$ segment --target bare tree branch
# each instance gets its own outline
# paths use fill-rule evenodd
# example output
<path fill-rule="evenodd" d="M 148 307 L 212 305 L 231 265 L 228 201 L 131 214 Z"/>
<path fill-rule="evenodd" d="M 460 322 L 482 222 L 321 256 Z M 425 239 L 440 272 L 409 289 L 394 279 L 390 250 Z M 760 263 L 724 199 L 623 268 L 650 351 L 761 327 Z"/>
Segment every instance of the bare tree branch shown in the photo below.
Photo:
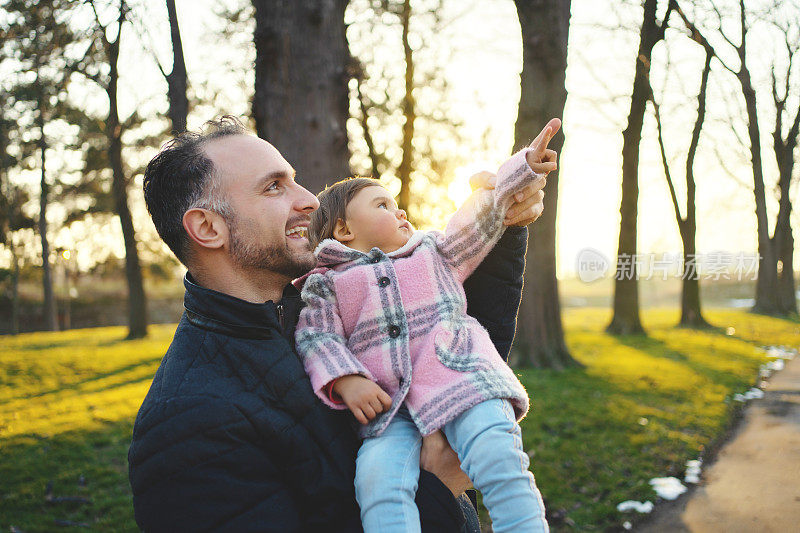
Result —
<path fill-rule="evenodd" d="M 723 67 L 734 75 L 738 76 L 740 72 L 729 66 L 721 57 L 716 50 L 700 31 L 695 24 L 688 19 L 682 8 L 678 5 L 676 10 L 690 33 L 690 38 L 708 50 L 711 50 L 714 56 Z M 733 43 L 722 33 L 721 24 L 721 15 L 713 2 L 711 4 L 720 18 L 720 25 L 719 32 L 732 47 L 738 51 L 740 49 Z M 743 61 L 740 68 L 744 66 Z"/>
<path fill-rule="evenodd" d="M 658 136 L 657 134 L 663 167 L 669 190 L 678 226 L 682 226 L 685 220 L 681 215 L 680 208 L 670 170 L 663 137 L 662 126 L 660 114 L 660 107 L 655 98 L 651 86 L 648 98 L 653 106 L 656 121 Z"/>

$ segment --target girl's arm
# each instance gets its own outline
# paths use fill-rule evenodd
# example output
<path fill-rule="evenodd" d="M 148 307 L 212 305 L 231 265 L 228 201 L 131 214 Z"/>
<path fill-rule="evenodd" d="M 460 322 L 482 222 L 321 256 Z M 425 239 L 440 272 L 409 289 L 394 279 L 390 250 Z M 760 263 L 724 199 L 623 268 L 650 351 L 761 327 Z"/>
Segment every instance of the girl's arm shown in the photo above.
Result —
<path fill-rule="evenodd" d="M 296 347 L 309 377 L 315 394 L 328 406 L 338 409 L 347 409 L 345 404 L 331 402 L 326 385 L 338 378 L 347 375 L 358 374 L 374 381 L 373 377 L 367 369 L 352 353 L 347 347 L 342 322 L 338 312 L 338 305 L 332 282 L 325 274 L 318 273 L 309 275 L 302 288 L 301 295 L 306 304 L 300 314 L 296 334 Z"/>
<path fill-rule="evenodd" d="M 470 275 L 497 243 L 505 229 L 503 222 L 506 212 L 513 202 L 513 195 L 540 176 L 530 168 L 525 156 L 534 149 L 529 147 L 518 152 L 503 164 L 498 171 L 495 189 L 491 190 L 481 189 L 475 192 L 454 215 L 448 224 L 444 234 L 437 234 L 437 247 L 444 258 L 456 272 L 457 279 L 462 282 Z"/>

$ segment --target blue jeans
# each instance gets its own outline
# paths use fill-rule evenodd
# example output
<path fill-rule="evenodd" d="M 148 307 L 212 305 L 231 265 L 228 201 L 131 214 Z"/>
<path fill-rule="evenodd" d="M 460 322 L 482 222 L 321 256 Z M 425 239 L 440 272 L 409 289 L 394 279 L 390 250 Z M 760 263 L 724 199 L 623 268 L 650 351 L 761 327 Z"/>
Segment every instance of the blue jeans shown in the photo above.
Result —
<path fill-rule="evenodd" d="M 481 403 L 467 410 L 442 428 L 450 444 L 458 455 L 463 469 L 483 496 L 483 501 L 489 511 L 494 532 L 548 532 L 543 501 L 529 469 L 529 458 L 522 448 L 521 431 L 515 420 L 513 409 L 508 401 L 495 399 Z M 379 436 L 364 440 L 357 456 L 355 486 L 364 532 L 393 532 L 404 533 L 420 531 L 419 515 L 414 501 L 418 483 L 420 450 L 422 438 L 405 407 L 401 407 L 385 431 Z"/>

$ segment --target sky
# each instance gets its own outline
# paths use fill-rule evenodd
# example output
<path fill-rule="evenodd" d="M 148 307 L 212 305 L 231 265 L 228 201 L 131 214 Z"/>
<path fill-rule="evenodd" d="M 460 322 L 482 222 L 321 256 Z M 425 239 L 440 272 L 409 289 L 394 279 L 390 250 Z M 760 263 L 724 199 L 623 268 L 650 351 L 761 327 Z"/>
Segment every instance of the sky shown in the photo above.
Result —
<path fill-rule="evenodd" d="M 588 247 L 608 257 L 614 257 L 618 238 L 622 133 L 626 124 L 638 36 L 638 11 L 621 8 L 619 2 L 572 0 L 567 80 L 568 98 L 564 115 L 565 144 L 560 157 L 558 218 L 557 222 L 558 270 L 560 277 L 575 275 L 576 260 Z M 448 27 L 444 39 L 452 54 L 440 71 L 451 82 L 451 107 L 461 116 L 464 136 L 479 137 L 489 129 L 488 145 L 458 169 L 448 189 L 450 199 L 458 204 L 468 191 L 467 176 L 480 169 L 494 170 L 510 154 L 520 89 L 521 37 L 512 0 L 486 0 L 458 3 L 455 20 Z M 704 130 L 697 163 L 698 252 L 755 253 L 757 246 L 749 153 L 735 141 L 727 115 L 737 86 L 716 67 L 709 92 L 709 119 Z M 193 110 L 188 121 L 191 130 L 221 110 L 235 115 L 249 115 L 248 95 L 252 89 L 252 60 L 254 55 L 247 30 L 221 38 L 218 0 L 177 0 L 177 7 L 190 83 L 200 96 L 216 104 Z M 166 84 L 155 66 L 154 54 L 169 71 L 171 52 L 165 7 L 157 0 L 139 0 L 139 5 L 146 6 L 147 18 L 123 39 L 119 109 L 123 116 L 135 110 L 166 112 Z M 669 76 L 655 81 L 662 99 L 662 114 L 679 197 L 685 195 L 682 168 L 696 106 L 694 101 L 703 55 L 674 31 L 668 55 L 662 45 L 655 50 L 654 65 L 669 65 Z M 650 111 L 645 121 L 640 165 L 639 248 L 643 253 L 680 253 L 681 245 L 656 142 L 654 120 Z M 770 221 L 774 220 L 777 204 L 772 193 L 777 173 L 768 143 L 770 131 L 764 131 Z M 137 223 L 148 239 L 155 235 L 135 191 L 132 200 L 137 206 Z M 72 233 L 57 236 L 65 243 L 86 229 L 75 228 Z M 122 251 L 111 232 L 104 246 Z M 792 223 L 796 236 L 800 230 L 800 219 L 796 212 Z M 800 264 L 800 247 L 796 247 L 795 264 Z M 799 197 L 796 182 L 792 198 Z M 768 72 L 756 67 L 758 76 Z M 153 155 L 145 150 L 140 157 Z"/>

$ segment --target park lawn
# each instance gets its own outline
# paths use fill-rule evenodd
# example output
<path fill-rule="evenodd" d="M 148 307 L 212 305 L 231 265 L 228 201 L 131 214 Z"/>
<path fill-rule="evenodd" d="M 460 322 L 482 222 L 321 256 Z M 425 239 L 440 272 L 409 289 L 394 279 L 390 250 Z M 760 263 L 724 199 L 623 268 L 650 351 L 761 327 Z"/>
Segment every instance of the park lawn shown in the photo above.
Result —
<path fill-rule="evenodd" d="M 800 346 L 800 321 L 769 318 L 738 311 L 707 312 L 707 318 L 720 329 L 700 332 L 673 328 L 679 313 L 675 310 L 647 310 L 642 317 L 650 337 L 610 337 L 602 332 L 611 315 L 607 309 L 568 309 L 564 315 L 567 344 L 585 368 L 560 372 L 533 370 L 517 371 L 533 400 L 533 410 L 523 422 L 523 441 L 531 455 L 537 482 L 547 502 L 554 530 L 616 528 L 630 517 L 616 511 L 616 504 L 626 499 L 655 500 L 648 479 L 672 474 L 682 478 L 684 461 L 698 457 L 727 431 L 739 406 L 729 398 L 753 385 L 765 356 L 759 347 L 767 345 Z M 134 531 L 126 457 L 134 416 L 173 333 L 175 326 L 152 326 L 147 340 L 124 341 L 125 328 L 102 328 L 0 337 L 0 530 L 51 531 L 81 524 L 98 531 Z"/>

